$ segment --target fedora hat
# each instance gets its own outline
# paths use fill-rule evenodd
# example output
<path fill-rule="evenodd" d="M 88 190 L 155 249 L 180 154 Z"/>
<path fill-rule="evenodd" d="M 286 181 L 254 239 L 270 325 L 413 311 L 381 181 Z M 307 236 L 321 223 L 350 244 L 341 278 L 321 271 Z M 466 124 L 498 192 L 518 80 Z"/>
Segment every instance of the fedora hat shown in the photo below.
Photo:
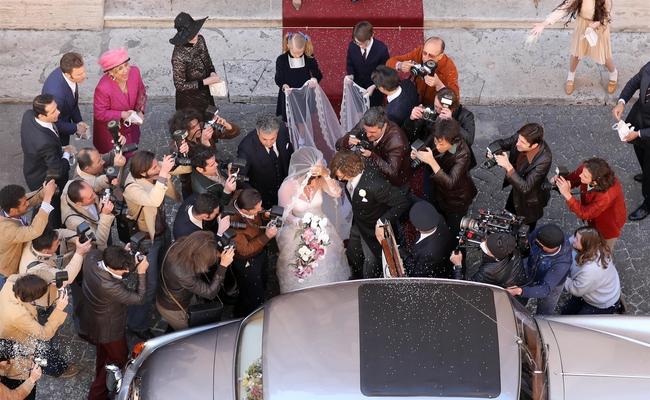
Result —
<path fill-rule="evenodd" d="M 188 13 L 182 12 L 176 16 L 174 23 L 174 27 L 177 31 L 176 35 L 168 41 L 174 45 L 184 45 L 197 35 L 208 17 L 202 18 L 204 19 L 194 20 Z"/>

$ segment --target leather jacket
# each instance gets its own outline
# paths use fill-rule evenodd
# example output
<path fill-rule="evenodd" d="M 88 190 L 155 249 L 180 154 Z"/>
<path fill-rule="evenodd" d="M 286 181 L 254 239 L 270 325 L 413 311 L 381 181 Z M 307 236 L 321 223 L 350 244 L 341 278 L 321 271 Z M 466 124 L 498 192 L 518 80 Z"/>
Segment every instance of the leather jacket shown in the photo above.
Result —
<path fill-rule="evenodd" d="M 475 136 L 475 118 L 473 113 L 469 110 L 461 105 L 455 110 L 451 116 L 460 124 L 460 132 L 470 148 L 473 145 Z M 403 129 L 408 138 L 411 143 L 417 139 L 425 141 L 430 137 L 430 130 L 433 126 L 433 122 L 424 119 L 412 120 L 408 117 L 403 124 Z"/>
<path fill-rule="evenodd" d="M 456 152 L 453 154 L 448 151 L 442 155 L 434 150 L 434 156 L 441 168 L 437 173 L 431 174 L 430 178 L 434 187 L 433 194 L 434 199 L 441 212 L 458 213 L 464 213 L 467 211 L 478 192 L 469 171 L 477 164 L 467 144 L 462 139 L 457 143 Z"/>
<path fill-rule="evenodd" d="M 524 268 L 522 259 L 518 250 L 515 250 L 512 255 L 502 260 L 498 260 L 487 255 L 483 254 L 483 261 L 478 270 L 471 278 L 472 281 L 496 285 L 502 287 L 521 286 L 526 284 L 528 279 Z"/>

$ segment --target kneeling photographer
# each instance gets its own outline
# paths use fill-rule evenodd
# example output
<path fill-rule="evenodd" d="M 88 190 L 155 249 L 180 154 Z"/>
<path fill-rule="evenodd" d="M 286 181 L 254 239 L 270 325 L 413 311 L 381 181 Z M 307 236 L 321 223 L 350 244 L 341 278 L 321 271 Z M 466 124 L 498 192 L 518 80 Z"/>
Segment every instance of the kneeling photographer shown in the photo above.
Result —
<path fill-rule="evenodd" d="M 188 135 L 186 139 L 187 143 L 190 147 L 189 152 L 190 158 L 193 154 L 195 145 L 202 145 L 210 148 L 216 153 L 216 144 L 219 139 L 231 139 L 240 135 L 240 128 L 235 124 L 226 120 L 218 115 L 219 111 L 217 107 L 209 106 L 203 115 L 198 111 L 192 108 L 187 108 L 176 111 L 169 121 L 169 133 L 172 134 L 177 130 L 187 131 Z"/>
<path fill-rule="evenodd" d="M 217 197 L 222 208 L 226 206 L 230 201 L 233 193 L 237 188 L 237 175 L 228 174 L 224 177 L 219 168 L 219 164 L 213 151 L 209 148 L 202 146 L 197 146 L 194 154 L 191 160 L 192 164 L 191 182 L 192 186 L 192 191 L 196 194 L 209 193 Z"/>
<path fill-rule="evenodd" d="M 436 208 L 443 215 L 452 235 L 456 236 L 460 229 L 460 221 L 466 214 L 478 191 L 469 172 L 476 164 L 473 154 L 460 134 L 459 125 L 455 120 L 443 119 L 436 122 L 431 133 L 432 141 L 435 146 L 435 152 L 424 143 L 418 144 L 412 149 L 411 158 L 427 165 L 434 172 L 430 175 L 433 203 Z M 419 162 L 414 162 L 415 166 Z"/>
<path fill-rule="evenodd" d="M 217 240 L 213 232 L 203 231 L 197 231 L 178 240 L 170 246 L 161 267 L 161 282 L 157 294 L 156 307 L 160 314 L 175 331 L 187 328 L 189 323 L 193 323 L 191 304 L 196 303 L 197 297 L 211 301 L 216 298 L 222 309 L 223 305 L 218 297 L 218 293 L 223 283 L 226 271 L 233 261 L 235 252 L 234 247 L 229 246 L 220 252 Z M 209 270 L 215 268 L 216 272 L 209 281 L 207 277 Z"/>
<path fill-rule="evenodd" d="M 109 197 L 100 198 L 90 185 L 86 182 L 81 180 L 74 180 L 68 182 L 61 197 L 61 202 L 62 220 L 65 227 L 70 230 L 76 231 L 82 235 L 94 241 L 98 249 L 102 250 L 107 247 L 111 233 L 111 227 L 115 219 L 113 214 L 114 206 Z"/>
<path fill-rule="evenodd" d="M 277 236 L 278 228 L 275 218 L 265 225 L 261 215 L 266 213 L 262 207 L 262 197 L 256 189 L 245 189 L 235 193 L 233 204 L 236 213 L 231 216 L 231 227 L 244 225 L 237 230 L 234 238 L 235 248 L 235 260 L 233 268 L 239 289 L 239 297 L 235 309 L 235 316 L 245 316 L 264 303 L 267 279 L 268 259 L 266 248 L 270 240 Z"/>
<path fill-rule="evenodd" d="M 125 367 L 128 356 L 128 347 L 125 334 L 127 315 L 127 306 L 141 304 L 145 301 L 146 283 L 145 275 L 149 266 L 147 258 L 119 246 L 109 246 L 103 251 L 93 250 L 87 255 L 83 265 L 82 301 L 75 311 L 80 319 L 79 335 L 96 347 L 96 374 L 89 393 L 88 399 L 106 399 L 108 395 L 106 384 L 106 374 L 104 366 L 108 364 L 114 364 L 121 368 Z M 138 275 L 136 290 L 129 289 L 124 279 L 135 271 Z"/>
<path fill-rule="evenodd" d="M 42 377 L 42 370 L 40 365 L 34 362 L 32 364 L 27 379 L 21 380 L 16 380 L 5 377 L 13 364 L 19 361 L 19 351 L 17 351 L 18 346 L 14 341 L 5 339 L 0 339 L 0 382 L 0 399 L 13 400 L 35 400 L 36 396 L 36 392 L 35 388 L 37 381 Z"/>
<path fill-rule="evenodd" d="M 496 140 L 488 145 L 487 160 L 483 163 L 482 168 L 489 168 L 498 165 L 506 171 L 503 188 L 509 185 L 513 187 L 509 195 L 505 208 L 509 211 L 525 218 L 524 223 L 528 225 L 531 231 L 535 228 L 538 220 L 543 216 L 544 208 L 547 204 L 550 196 L 548 192 L 541 188 L 551 167 L 552 161 L 551 149 L 544 140 L 544 131 L 542 126 L 536 123 L 529 123 L 520 128 L 516 134 L 508 138 Z"/>

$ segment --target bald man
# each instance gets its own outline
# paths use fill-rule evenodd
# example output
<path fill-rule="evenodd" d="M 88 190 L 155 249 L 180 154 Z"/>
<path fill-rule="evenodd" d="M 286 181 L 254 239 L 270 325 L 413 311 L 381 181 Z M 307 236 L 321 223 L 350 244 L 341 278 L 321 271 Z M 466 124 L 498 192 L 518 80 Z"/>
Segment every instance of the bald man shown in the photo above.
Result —
<path fill-rule="evenodd" d="M 460 99 L 460 95 L 458 81 L 458 72 L 453 60 L 444 53 L 445 49 L 445 42 L 441 38 L 433 36 L 427 39 L 423 45 L 406 54 L 392 57 L 386 62 L 386 65 L 399 71 L 407 73 L 414 64 L 422 64 L 427 61 L 434 60 L 437 64 L 436 72 L 433 76 L 416 77 L 415 82 L 419 97 L 420 103 L 429 106 L 433 105 L 436 93 L 442 88 L 447 87 L 454 91 Z"/>

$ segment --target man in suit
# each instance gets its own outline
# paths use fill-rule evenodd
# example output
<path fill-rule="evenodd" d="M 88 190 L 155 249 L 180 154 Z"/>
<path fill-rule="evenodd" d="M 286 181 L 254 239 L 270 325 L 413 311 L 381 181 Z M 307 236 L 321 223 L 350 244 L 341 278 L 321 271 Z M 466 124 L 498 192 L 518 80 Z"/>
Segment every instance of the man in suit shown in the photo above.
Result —
<path fill-rule="evenodd" d="M 60 113 L 59 119 L 56 123 L 61 139 L 62 145 L 68 145 L 70 136 L 75 134 L 79 137 L 84 137 L 89 126 L 83 120 L 79 108 L 78 102 L 79 98 L 78 85 L 84 81 L 87 76 L 82 56 L 74 52 L 70 52 L 63 55 L 60 61 L 60 67 L 52 71 L 45 81 L 42 90 L 42 94 L 49 94 L 53 96 L 58 105 Z"/>
<path fill-rule="evenodd" d="M 409 73 L 410 69 L 416 64 L 422 64 L 432 60 L 436 62 L 437 67 L 434 75 L 419 76 L 414 78 L 421 104 L 433 104 L 436 93 L 442 88 L 447 87 L 453 90 L 460 99 L 458 79 L 458 71 L 452 59 L 445 54 L 445 44 L 444 40 L 438 37 L 430 37 L 425 41 L 423 45 L 406 54 L 391 57 L 386 63 L 388 67 L 393 68 L 404 73 Z"/>
<path fill-rule="evenodd" d="M 377 90 L 381 93 L 386 96 L 387 104 L 385 108 L 385 112 L 389 120 L 401 127 L 409 117 L 413 108 L 418 104 L 418 96 L 416 88 L 412 81 L 408 80 L 404 80 L 400 81 L 397 71 L 381 64 L 372 74 L 372 80 Z"/>
<path fill-rule="evenodd" d="M 430 202 L 420 201 L 412 206 L 409 212 L 409 220 L 419 232 L 419 236 L 412 251 L 407 251 L 404 246 L 400 246 L 400 251 L 407 276 L 416 277 L 452 278 L 451 264 L 447 257 L 455 245 L 455 241 L 444 220 Z"/>
<path fill-rule="evenodd" d="M 382 42 L 374 37 L 373 26 L 367 21 L 361 21 L 354 26 L 353 31 L 353 39 L 348 46 L 347 57 L 347 74 L 352 76 L 355 83 L 361 87 L 366 89 L 373 84 L 371 77 L 372 72 L 380 65 L 384 65 L 389 58 L 389 52 L 387 46 Z M 375 92 L 370 96 L 370 106 L 381 106 L 383 102 L 382 94 Z"/>
<path fill-rule="evenodd" d="M 625 104 L 629 101 L 637 90 L 639 91 L 639 98 L 633 106 L 626 119 L 625 122 L 634 126 L 635 130 L 629 133 L 624 140 L 633 144 L 634 150 L 638 161 L 641 167 L 642 173 L 634 176 L 634 180 L 642 182 L 642 193 L 645 201 L 634 211 L 628 217 L 631 221 L 641 220 L 647 217 L 650 212 L 650 63 L 647 63 L 635 76 L 630 79 L 621 92 L 617 105 L 613 109 L 614 116 L 617 120 L 621 120 L 625 108 Z"/>
<path fill-rule="evenodd" d="M 269 114 L 258 118 L 255 131 L 251 131 L 240 143 L 238 147 L 238 157 L 247 160 L 247 168 L 245 172 L 249 178 L 249 185 L 261 192 L 263 207 L 269 209 L 272 205 L 277 205 L 278 199 L 277 193 L 281 184 L 288 174 L 290 158 L 294 150 L 289 140 L 288 130 L 280 118 Z"/>
<path fill-rule="evenodd" d="M 396 221 L 407 209 L 409 204 L 405 191 L 392 185 L 378 172 L 372 168 L 366 168 L 361 156 L 349 151 L 339 151 L 334 157 L 331 163 L 331 173 L 334 178 L 346 182 L 346 194 L 352 205 L 353 218 L 351 231 L 346 253 L 354 279 L 367 278 L 377 278 L 382 276 L 381 259 L 381 248 L 379 241 L 385 236 L 380 223 L 391 223 L 395 226 Z"/>
<path fill-rule="evenodd" d="M 220 211 L 220 206 L 219 199 L 210 193 L 203 193 L 199 194 L 194 194 L 189 197 L 182 203 L 174 220 L 173 230 L 174 240 L 178 240 L 180 238 L 201 230 L 215 230 L 218 234 L 222 234 L 229 226 L 230 217 L 226 216 L 222 218 L 218 218 Z M 218 221 L 218 230 L 214 229 L 217 221 Z"/>
<path fill-rule="evenodd" d="M 215 196 L 218 200 L 222 208 L 230 202 L 233 193 L 237 188 L 236 177 L 231 175 L 226 177 L 222 176 L 219 170 L 219 165 L 216 159 L 214 152 L 211 148 L 197 145 L 194 153 L 191 159 L 193 167 L 191 177 L 192 192 L 196 194 L 209 193 Z"/>
<path fill-rule="evenodd" d="M 382 107 L 371 107 L 364 115 L 355 129 L 338 140 L 336 144 L 337 150 L 345 149 L 352 150 L 361 142 L 358 134 L 353 136 L 355 132 L 363 132 L 372 146 L 367 149 L 358 150 L 368 164 L 374 167 L 383 174 L 385 178 L 389 180 L 391 184 L 400 187 L 404 186 L 408 181 L 411 175 L 410 152 L 410 147 L 406 136 L 399 126 L 388 119 Z"/>

